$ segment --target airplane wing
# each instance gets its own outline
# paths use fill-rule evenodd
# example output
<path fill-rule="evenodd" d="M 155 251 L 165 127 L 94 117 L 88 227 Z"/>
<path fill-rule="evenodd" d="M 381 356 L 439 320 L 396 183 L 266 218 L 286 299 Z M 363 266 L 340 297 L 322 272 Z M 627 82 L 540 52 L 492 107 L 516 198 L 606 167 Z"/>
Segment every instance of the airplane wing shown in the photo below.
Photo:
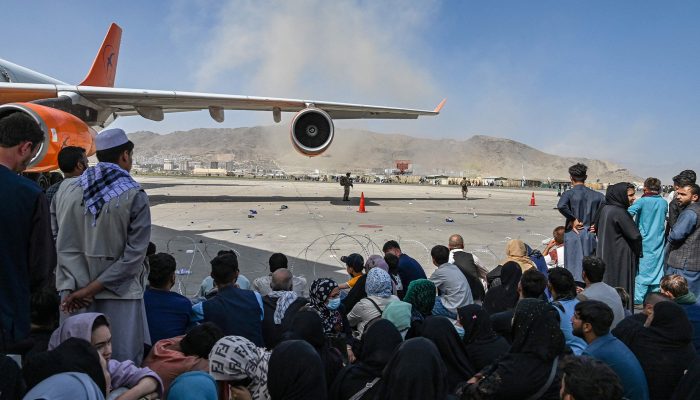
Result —
<path fill-rule="evenodd" d="M 140 115 L 146 118 L 158 121 L 163 119 L 163 113 L 208 110 L 213 118 L 219 122 L 223 121 L 223 110 L 240 110 L 282 112 L 297 112 L 312 105 L 325 111 L 334 119 L 415 119 L 421 116 L 437 116 L 445 103 L 445 99 L 433 110 L 422 110 L 308 100 L 243 96 L 219 94 L 118 88 L 89 86 L 80 86 L 45 84 L 0 83 L 0 104 L 21 98 L 26 101 L 75 93 L 101 108 L 110 109 L 117 115 Z"/>

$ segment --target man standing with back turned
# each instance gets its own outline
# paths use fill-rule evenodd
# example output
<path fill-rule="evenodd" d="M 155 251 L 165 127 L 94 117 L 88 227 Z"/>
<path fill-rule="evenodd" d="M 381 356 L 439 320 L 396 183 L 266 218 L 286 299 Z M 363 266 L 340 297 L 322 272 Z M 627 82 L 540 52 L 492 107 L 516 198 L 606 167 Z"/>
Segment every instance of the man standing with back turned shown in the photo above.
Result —
<path fill-rule="evenodd" d="M 578 163 L 568 168 L 572 185 L 571 189 L 563 193 L 558 203 L 557 208 L 566 219 L 564 240 L 565 246 L 565 268 L 571 272 L 576 282 L 583 282 L 582 273 L 582 265 L 583 257 L 593 254 L 596 247 L 596 238 L 590 230 L 592 221 L 598 209 L 605 199 L 604 195 L 585 186 L 585 182 L 587 178 L 587 165 Z"/>
<path fill-rule="evenodd" d="M 44 138 L 44 134 L 32 118 L 20 112 L 11 112 L 0 117 L 0 205 L 0 286 L 0 353 L 14 353 L 13 345 L 27 337 L 30 331 L 30 296 L 44 287 L 48 279 L 49 272 L 55 264 L 53 243 L 50 231 L 47 200 L 37 184 L 17 174 L 26 169 L 29 163 L 36 155 Z"/>
<path fill-rule="evenodd" d="M 151 222 L 148 198 L 141 186 L 128 174 L 132 167 L 134 146 L 122 129 L 107 129 L 97 135 L 96 144 L 98 164 L 89 168 L 79 177 L 66 179 L 56 194 L 51 206 L 52 224 L 58 255 L 58 263 L 56 273 L 56 286 L 62 298 L 62 319 L 67 313 L 86 312 L 102 312 L 110 319 L 113 345 L 113 358 L 117 360 L 132 360 L 139 366 L 143 355 L 144 343 L 150 344 L 143 297 L 147 275 L 144 260 L 149 243 L 151 230 Z"/>
<path fill-rule="evenodd" d="M 351 173 L 347 171 L 346 176 L 343 177 L 341 176 L 339 181 L 340 185 L 344 187 L 344 194 L 343 201 L 349 201 L 350 186 L 351 187 L 353 187 L 353 182 L 351 178 L 350 179 Z"/>

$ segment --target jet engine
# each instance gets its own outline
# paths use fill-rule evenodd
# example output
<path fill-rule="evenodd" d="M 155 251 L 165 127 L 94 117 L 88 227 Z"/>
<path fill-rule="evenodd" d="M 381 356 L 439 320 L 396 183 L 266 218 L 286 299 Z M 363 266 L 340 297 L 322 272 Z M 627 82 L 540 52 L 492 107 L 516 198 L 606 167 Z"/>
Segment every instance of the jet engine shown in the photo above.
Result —
<path fill-rule="evenodd" d="M 324 110 L 311 107 L 301 110 L 292 120 L 290 133 L 293 146 L 299 152 L 304 155 L 311 157 L 319 155 L 328 149 L 332 142 L 334 137 L 334 127 L 332 119 Z"/>
<path fill-rule="evenodd" d="M 24 172 L 31 173 L 47 172 L 58 169 L 58 163 L 57 159 L 58 153 L 63 147 L 72 146 L 84 148 L 89 156 L 93 155 L 96 151 L 95 146 L 95 140 L 96 132 L 80 119 L 71 114 L 41 105 L 30 103 L 12 103 L 0 105 L 0 118 L 12 112 L 21 112 L 31 117 L 44 133 L 44 138 L 35 157 L 31 160 L 28 169 Z"/>

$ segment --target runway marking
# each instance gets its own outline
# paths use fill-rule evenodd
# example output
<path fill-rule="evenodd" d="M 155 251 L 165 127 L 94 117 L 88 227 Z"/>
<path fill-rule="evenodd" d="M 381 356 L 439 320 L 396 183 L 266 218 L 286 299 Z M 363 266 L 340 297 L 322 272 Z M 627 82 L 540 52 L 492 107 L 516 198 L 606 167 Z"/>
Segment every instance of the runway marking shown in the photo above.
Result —
<path fill-rule="evenodd" d="M 365 224 L 359 224 L 358 227 L 365 228 L 371 228 L 375 229 L 378 228 L 383 228 L 383 225 Z"/>

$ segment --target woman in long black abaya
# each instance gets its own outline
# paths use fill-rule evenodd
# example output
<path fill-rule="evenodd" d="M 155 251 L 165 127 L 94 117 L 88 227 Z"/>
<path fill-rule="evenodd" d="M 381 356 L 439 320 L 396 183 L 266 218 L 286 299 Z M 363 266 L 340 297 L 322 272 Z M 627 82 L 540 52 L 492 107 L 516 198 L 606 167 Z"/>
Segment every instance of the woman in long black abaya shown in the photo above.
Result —
<path fill-rule="evenodd" d="M 639 263 L 639 259 L 642 255 L 642 236 L 632 217 L 627 210 L 630 205 L 627 193 L 629 187 L 628 183 L 623 182 L 607 187 L 605 204 L 600 208 L 595 224 L 598 240 L 595 254 L 605 262 L 606 268 L 603 281 L 613 287 L 624 287 L 632 298 L 634 298 L 635 280 Z M 628 306 L 633 310 L 633 302 Z"/>

